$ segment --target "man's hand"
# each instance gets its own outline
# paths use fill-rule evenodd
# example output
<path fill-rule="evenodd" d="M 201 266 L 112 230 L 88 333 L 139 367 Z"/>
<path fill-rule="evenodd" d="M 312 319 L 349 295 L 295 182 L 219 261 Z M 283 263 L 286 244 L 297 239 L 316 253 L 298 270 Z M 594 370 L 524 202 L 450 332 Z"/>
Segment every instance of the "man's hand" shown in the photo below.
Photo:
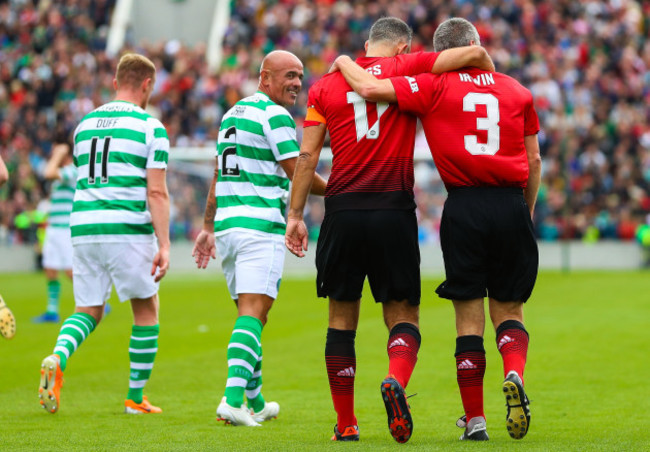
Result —
<path fill-rule="evenodd" d="M 159 282 L 166 274 L 169 267 L 169 248 L 161 247 L 158 252 L 154 257 L 151 271 L 151 275 L 156 277 L 154 277 L 155 282 Z"/>
<path fill-rule="evenodd" d="M 207 268 L 210 258 L 215 259 L 216 257 L 216 249 L 214 233 L 210 231 L 202 230 L 197 237 L 192 251 L 192 255 L 195 259 L 195 263 L 197 264 L 197 268 L 202 269 Z"/>
<path fill-rule="evenodd" d="M 344 62 L 342 61 L 348 62 L 353 60 L 348 56 L 346 55 L 339 55 L 335 60 L 327 73 L 331 73 L 335 72 L 340 71 L 339 61 L 340 62 Z"/>
<path fill-rule="evenodd" d="M 285 244 L 290 252 L 298 257 L 304 257 L 305 255 L 304 251 L 307 251 L 308 247 L 308 232 L 304 221 L 301 219 L 288 218 L 285 236 Z"/>

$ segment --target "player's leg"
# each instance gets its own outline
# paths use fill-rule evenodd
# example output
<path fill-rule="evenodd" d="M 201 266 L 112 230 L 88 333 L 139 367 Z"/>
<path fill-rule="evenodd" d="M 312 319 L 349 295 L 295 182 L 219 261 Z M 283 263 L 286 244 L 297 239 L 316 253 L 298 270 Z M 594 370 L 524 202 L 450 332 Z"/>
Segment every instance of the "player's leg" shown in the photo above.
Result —
<path fill-rule="evenodd" d="M 359 439 L 358 423 L 354 411 L 354 387 L 356 371 L 356 362 L 355 341 L 360 309 L 360 299 L 353 301 L 338 301 L 330 298 L 329 307 L 329 323 L 327 333 L 325 351 L 325 358 L 330 390 L 334 408 L 337 414 L 337 423 L 335 427 L 335 434 L 332 440 L 343 441 L 355 441 Z"/>
<path fill-rule="evenodd" d="M 413 433 L 413 422 L 405 391 L 417 361 L 417 355 L 421 340 L 419 329 L 419 308 L 421 293 L 420 270 L 420 258 L 418 238 L 417 220 L 414 210 L 377 210 L 367 212 L 366 232 L 369 244 L 366 265 L 369 283 L 375 301 L 382 303 L 384 320 L 389 332 L 386 348 L 389 360 L 388 376 L 381 382 L 380 388 L 386 411 L 389 430 L 394 439 L 401 443 L 408 441 Z"/>
<path fill-rule="evenodd" d="M 58 279 L 58 271 L 52 268 L 44 267 L 44 273 L 46 278 L 47 290 L 47 296 L 46 309 L 44 313 L 32 319 L 33 323 L 57 323 L 59 320 L 59 314 L 60 292 L 61 285 Z M 44 251 L 44 261 L 46 254 Z"/>
<path fill-rule="evenodd" d="M 152 405 L 144 394 L 144 388 L 151 375 L 158 348 L 158 338 L 160 330 L 158 321 L 159 303 L 158 293 L 159 285 L 151 274 L 151 268 L 154 257 L 158 251 L 157 244 L 151 242 L 137 243 L 107 243 L 101 245 L 105 252 L 105 257 L 116 292 L 121 302 L 129 300 L 134 318 L 129 345 L 130 371 L 129 388 L 125 402 L 125 413 L 130 414 L 146 414 L 163 412 L 160 408 Z M 75 284 L 77 278 L 75 273 Z"/>
<path fill-rule="evenodd" d="M 318 240 L 316 254 L 317 280 L 317 293 L 319 297 L 329 298 L 329 325 L 326 338 L 325 358 L 330 390 L 337 418 L 332 440 L 341 441 L 357 441 L 360 435 L 354 410 L 354 385 L 356 370 L 355 340 L 359 314 L 359 308 L 366 272 L 365 268 L 369 245 L 365 232 L 366 212 L 345 210 L 326 215 L 322 224 Z"/>
<path fill-rule="evenodd" d="M 515 439 L 520 439 L 525 436 L 530 426 L 531 417 L 528 398 L 524 389 L 524 373 L 527 356 L 529 337 L 523 322 L 523 302 L 500 302 L 494 299 L 490 299 L 490 315 L 496 331 L 496 343 L 503 360 L 504 377 L 503 390 L 507 405 L 506 426 L 509 435 Z"/>
<path fill-rule="evenodd" d="M 491 266 L 488 281 L 488 290 L 490 297 L 490 316 L 496 332 L 496 343 L 503 360 L 504 374 L 503 390 L 507 405 L 506 426 L 511 438 L 520 439 L 525 436 L 530 425 L 530 413 L 528 397 L 524 391 L 524 372 L 527 356 L 529 337 L 523 323 L 523 304 L 529 299 L 535 284 L 538 268 L 538 250 L 530 214 L 521 190 L 504 190 L 497 205 L 493 206 L 494 222 L 498 225 L 491 241 L 492 246 L 490 253 L 495 264 Z"/>
<path fill-rule="evenodd" d="M 261 338 L 264 325 L 267 319 L 268 313 L 272 306 L 274 299 L 264 294 L 240 293 L 237 300 L 238 316 L 233 328 L 227 350 L 228 368 L 228 374 L 224 396 L 226 404 L 237 409 L 245 406 L 244 401 L 245 391 L 249 390 L 249 408 L 253 408 L 257 412 L 264 410 L 265 402 L 261 392 L 261 371 L 262 345 Z M 228 421 L 227 417 L 223 418 Z"/>
<path fill-rule="evenodd" d="M 97 244 L 77 245 L 74 256 L 73 267 L 75 274 L 75 283 L 73 287 L 76 307 L 74 313 L 63 322 L 56 343 L 53 354 L 44 359 L 41 366 L 41 377 L 39 391 L 42 406 L 51 413 L 58 411 L 60 403 L 60 390 L 63 383 L 62 375 L 66 368 L 68 360 L 94 330 L 102 318 L 104 302 L 110 294 L 111 285 L 109 276 L 101 264 L 102 255 Z"/>
<path fill-rule="evenodd" d="M 407 300 L 397 301 L 393 300 L 383 303 L 384 320 L 389 332 L 387 351 L 389 359 L 389 368 L 387 377 L 383 380 L 380 387 L 388 418 L 389 431 L 396 441 L 403 443 L 409 440 L 413 431 L 413 422 L 405 391 L 417 361 L 421 338 L 418 325 L 419 321 L 419 305 L 412 305 Z"/>
<path fill-rule="evenodd" d="M 453 301 L 455 312 L 457 333 L 455 354 L 457 374 L 457 381 L 465 414 L 464 419 L 466 429 L 461 439 L 478 440 L 487 440 L 483 395 L 483 383 L 486 365 L 484 344 L 483 340 L 485 320 L 484 305 L 483 299 L 475 299 L 473 300 Z"/>
<path fill-rule="evenodd" d="M 421 341 L 419 326 L 419 305 L 410 305 L 407 300 L 383 302 L 384 320 L 389 332 L 387 347 L 389 362 L 388 376 L 396 379 L 403 388 L 407 387 L 416 364 Z"/>
<path fill-rule="evenodd" d="M 488 440 L 483 402 L 483 382 L 485 371 L 485 353 L 483 338 L 485 321 L 484 300 L 487 293 L 487 274 L 492 263 L 489 258 L 488 248 L 490 237 L 491 212 L 492 206 L 489 202 L 490 191 L 479 188 L 450 189 L 441 220 L 440 238 L 445 266 L 446 280 L 435 290 L 439 296 L 453 301 L 457 334 L 455 352 L 457 380 L 465 414 L 455 424 L 464 429 L 461 440 Z"/>
<path fill-rule="evenodd" d="M 259 422 L 277 417 L 279 410 L 278 402 L 267 402 L 261 392 L 262 378 L 262 330 L 267 321 L 269 312 L 278 293 L 284 261 L 284 245 L 282 236 L 260 235 L 238 231 L 234 231 L 217 237 L 217 246 L 230 294 L 237 302 L 238 317 L 234 325 L 227 351 L 228 367 L 228 376 L 223 398 L 217 410 L 218 418 L 234 425 L 257 426 Z M 248 400 L 248 405 L 244 404 L 244 394 Z"/>
<path fill-rule="evenodd" d="M 125 412 L 129 414 L 146 414 L 163 412 L 160 408 L 152 405 L 144 394 L 144 388 L 150 377 L 158 349 L 159 325 L 158 317 L 159 307 L 158 295 L 156 294 L 150 297 L 131 299 L 131 305 L 134 318 L 129 346 L 130 369 L 129 380 L 129 388 L 125 404 Z"/>
<path fill-rule="evenodd" d="M 43 267 L 46 279 L 47 289 L 47 300 L 46 309 L 44 313 L 31 320 L 36 323 L 59 323 L 59 311 L 61 284 L 59 280 L 59 270 L 67 269 L 71 269 L 72 265 L 72 247 L 69 236 L 69 230 L 65 228 L 58 228 L 48 227 L 46 231 L 42 254 L 43 254 Z"/>

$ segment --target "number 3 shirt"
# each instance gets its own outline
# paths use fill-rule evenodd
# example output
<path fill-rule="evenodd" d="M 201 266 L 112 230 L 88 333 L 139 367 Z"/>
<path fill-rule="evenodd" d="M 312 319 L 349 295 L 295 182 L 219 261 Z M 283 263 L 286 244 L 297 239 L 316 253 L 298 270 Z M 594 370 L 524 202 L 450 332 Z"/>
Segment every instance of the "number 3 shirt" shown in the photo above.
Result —
<path fill-rule="evenodd" d="M 151 217 L 147 207 L 147 169 L 167 169 L 169 142 L 166 131 L 161 122 L 133 103 L 122 101 L 113 101 L 99 107 L 85 116 L 75 130 L 73 159 L 78 171 L 75 195 L 70 220 L 72 243 L 141 242 L 151 242 L 155 240 Z"/>
<path fill-rule="evenodd" d="M 488 72 L 473 68 L 467 68 L 438 75 L 424 74 L 413 77 L 397 77 L 392 79 L 400 110 L 418 115 L 421 119 L 428 144 L 441 177 L 447 188 L 468 186 L 526 187 L 529 169 L 523 136 L 534 135 L 539 131 L 539 120 L 534 108 L 532 94 L 514 79 L 504 74 Z"/>
<path fill-rule="evenodd" d="M 396 105 L 367 102 L 352 90 L 340 72 L 326 75 L 310 88 L 307 114 L 304 127 L 325 123 L 330 135 L 330 143 L 333 156 L 332 167 L 325 194 L 326 213 L 349 209 L 415 209 L 413 189 L 413 153 L 417 119 L 413 116 L 400 112 Z M 431 71 L 439 53 L 416 53 L 389 57 L 362 57 L 355 61 L 378 78 L 418 74 Z"/>

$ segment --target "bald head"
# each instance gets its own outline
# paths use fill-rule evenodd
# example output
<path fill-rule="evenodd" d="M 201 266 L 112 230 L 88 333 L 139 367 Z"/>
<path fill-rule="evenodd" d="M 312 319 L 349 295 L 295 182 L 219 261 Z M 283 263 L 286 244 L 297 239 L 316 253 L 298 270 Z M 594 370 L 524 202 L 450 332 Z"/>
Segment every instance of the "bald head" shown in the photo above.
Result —
<path fill-rule="evenodd" d="M 299 65 L 302 69 L 302 64 L 298 57 L 292 53 L 287 51 L 281 50 L 275 50 L 266 55 L 262 62 L 260 70 L 260 75 L 265 69 L 270 70 L 277 70 L 283 67 L 287 67 L 291 65 Z"/>
<path fill-rule="evenodd" d="M 281 50 L 277 50 L 270 53 L 264 58 L 260 69 L 259 90 L 267 94 L 272 101 L 280 105 L 287 106 L 294 105 L 302 85 L 303 71 L 303 64 L 295 55 L 290 52 Z"/>

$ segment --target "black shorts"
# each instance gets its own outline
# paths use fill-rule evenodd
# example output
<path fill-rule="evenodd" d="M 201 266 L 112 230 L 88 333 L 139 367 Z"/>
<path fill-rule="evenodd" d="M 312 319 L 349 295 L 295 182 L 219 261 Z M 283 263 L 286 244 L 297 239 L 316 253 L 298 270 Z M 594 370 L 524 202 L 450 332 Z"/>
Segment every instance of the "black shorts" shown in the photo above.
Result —
<path fill-rule="evenodd" d="M 499 301 L 526 301 L 530 296 L 534 286 L 538 270 L 538 249 L 530 214 L 521 188 L 469 187 L 450 190 L 443 212 L 440 231 L 440 238 L 447 279 L 435 290 L 440 297 L 456 300 L 469 300 L 488 296 Z"/>
<path fill-rule="evenodd" d="M 419 306 L 421 293 L 420 270 L 420 256 L 418 238 L 417 220 L 414 210 L 343 210 L 326 215 L 322 224 L 316 251 L 317 283 L 317 293 L 319 297 L 329 297 L 338 301 L 355 301 L 361 298 L 364 281 L 367 275 L 372 293 L 376 302 L 407 299 L 410 304 Z"/>

